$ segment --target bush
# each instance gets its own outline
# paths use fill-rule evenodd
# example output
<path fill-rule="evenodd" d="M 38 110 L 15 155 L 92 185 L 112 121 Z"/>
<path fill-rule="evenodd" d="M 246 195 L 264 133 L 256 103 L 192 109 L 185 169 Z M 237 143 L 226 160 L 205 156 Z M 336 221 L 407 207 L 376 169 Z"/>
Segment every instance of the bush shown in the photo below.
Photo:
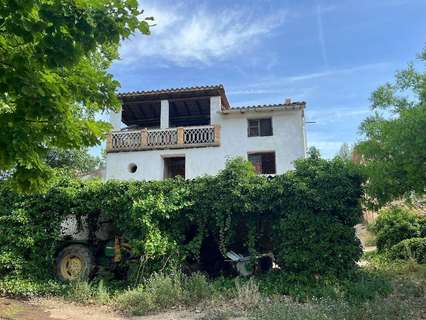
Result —
<path fill-rule="evenodd" d="M 335 221 L 336 220 L 328 215 L 309 213 L 301 213 L 291 214 L 281 220 L 275 231 L 278 236 L 275 239 L 275 244 L 274 251 L 279 265 L 284 272 L 304 273 L 317 276 L 330 274 L 341 275 L 354 268 L 355 265 L 362 253 L 362 249 L 359 241 L 356 237 L 354 228 Z"/>
<path fill-rule="evenodd" d="M 417 263 L 426 263 L 426 238 L 422 238 L 414 238 L 406 239 L 400 242 L 392 247 L 389 252 L 389 256 L 394 259 L 405 259 L 403 260 L 413 259 L 417 261 Z"/>
<path fill-rule="evenodd" d="M 375 232 L 377 241 L 377 247 L 380 252 L 390 248 L 403 240 L 418 237 L 420 236 L 420 229 L 419 218 L 413 213 L 405 208 L 397 207 L 393 207 L 380 210 L 379 215 L 373 226 L 373 231 Z"/>

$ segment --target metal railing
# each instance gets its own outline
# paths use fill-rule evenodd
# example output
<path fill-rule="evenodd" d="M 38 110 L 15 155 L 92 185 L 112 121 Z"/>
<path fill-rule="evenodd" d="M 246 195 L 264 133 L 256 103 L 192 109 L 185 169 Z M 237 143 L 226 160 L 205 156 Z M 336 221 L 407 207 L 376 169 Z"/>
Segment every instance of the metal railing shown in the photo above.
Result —
<path fill-rule="evenodd" d="M 161 129 L 146 129 L 126 131 L 113 131 L 108 135 L 107 152 L 131 151 L 156 149 L 179 148 L 204 147 L 211 146 L 218 146 L 220 143 L 220 126 L 216 125 L 184 127 Z"/>

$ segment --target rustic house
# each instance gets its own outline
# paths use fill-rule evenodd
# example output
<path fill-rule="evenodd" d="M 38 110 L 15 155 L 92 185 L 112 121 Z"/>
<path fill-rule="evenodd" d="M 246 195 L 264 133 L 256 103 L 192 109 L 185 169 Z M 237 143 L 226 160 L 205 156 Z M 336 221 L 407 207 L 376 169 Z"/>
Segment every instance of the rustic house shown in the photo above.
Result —
<path fill-rule="evenodd" d="M 306 137 L 304 119 L 305 102 L 293 102 L 288 99 L 281 104 L 252 106 L 231 108 L 222 85 L 212 86 L 194 87 L 123 93 L 119 94 L 123 108 L 110 116 L 113 129 L 109 136 L 107 146 L 106 179 L 160 180 L 180 175 L 188 179 L 207 174 L 215 174 L 224 168 L 227 159 L 240 156 L 251 161 L 259 174 L 274 175 L 292 169 L 294 160 L 305 157 L 306 148 Z"/>

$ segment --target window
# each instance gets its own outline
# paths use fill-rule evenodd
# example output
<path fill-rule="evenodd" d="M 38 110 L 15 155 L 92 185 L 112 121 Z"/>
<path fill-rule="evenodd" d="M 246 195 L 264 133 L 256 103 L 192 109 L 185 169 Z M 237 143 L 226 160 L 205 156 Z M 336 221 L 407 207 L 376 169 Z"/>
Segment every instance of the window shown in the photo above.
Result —
<path fill-rule="evenodd" d="M 180 176 L 185 179 L 185 157 L 171 157 L 169 158 L 164 158 L 164 176 L 166 179 L 169 178 L 174 178 L 178 176 Z"/>
<path fill-rule="evenodd" d="M 254 153 L 248 154 L 248 160 L 252 163 L 255 168 L 257 174 L 274 174 L 276 173 L 275 152 L 265 152 L 261 153 Z"/>
<path fill-rule="evenodd" d="M 248 120 L 248 135 L 249 137 L 260 136 L 271 136 L 273 135 L 272 128 L 272 120 L 271 118 L 267 118 L 265 119 L 252 119 Z"/>

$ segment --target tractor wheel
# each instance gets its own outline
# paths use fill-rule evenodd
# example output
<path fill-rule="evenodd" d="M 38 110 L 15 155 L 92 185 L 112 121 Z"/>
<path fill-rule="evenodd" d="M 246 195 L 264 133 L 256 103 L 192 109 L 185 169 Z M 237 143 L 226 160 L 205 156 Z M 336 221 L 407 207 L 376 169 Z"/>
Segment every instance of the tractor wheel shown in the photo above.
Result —
<path fill-rule="evenodd" d="M 58 255 L 56 261 L 56 274 L 58 278 L 63 281 L 84 280 L 88 280 L 91 275 L 93 271 L 95 266 L 95 262 L 93 254 L 87 246 L 79 244 L 72 244 L 62 249 Z"/>

